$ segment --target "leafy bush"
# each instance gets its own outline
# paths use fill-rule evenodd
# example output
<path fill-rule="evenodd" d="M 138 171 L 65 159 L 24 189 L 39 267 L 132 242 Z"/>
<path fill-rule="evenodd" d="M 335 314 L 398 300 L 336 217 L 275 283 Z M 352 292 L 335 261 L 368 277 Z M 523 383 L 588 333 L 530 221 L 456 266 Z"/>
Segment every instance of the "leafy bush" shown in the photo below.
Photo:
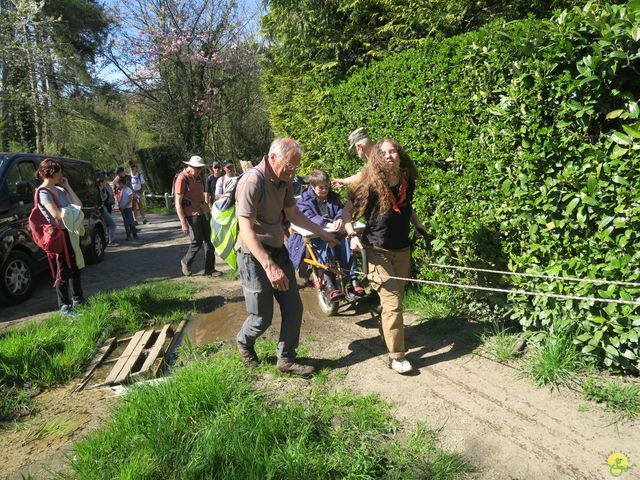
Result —
<path fill-rule="evenodd" d="M 347 81 L 326 92 L 325 100 L 316 110 L 315 122 L 291 125 L 289 131 L 303 143 L 310 166 L 328 167 L 335 176 L 352 173 L 362 165 L 347 153 L 347 134 L 356 127 L 366 124 L 374 138 L 393 137 L 406 147 L 422 174 L 415 205 L 420 216 L 427 220 L 433 237 L 434 260 L 522 272 L 634 282 L 639 282 L 640 155 L 639 61 L 640 14 L 624 6 L 589 2 L 584 8 L 563 12 L 552 21 L 527 20 L 508 23 L 496 22 L 481 30 L 443 40 L 425 40 L 417 47 L 389 57 L 355 73 Z M 637 306 L 510 295 L 482 298 L 499 303 L 508 300 L 512 315 L 526 330 L 563 330 L 569 325 L 579 349 L 611 369 L 637 372 L 640 316 Z M 492 275 L 465 275 L 462 279 L 483 284 L 590 297 L 634 299 L 640 290 L 630 286 L 545 281 Z M 431 277 L 435 274 L 424 265 L 425 251 L 417 249 L 417 276 Z"/>
<path fill-rule="evenodd" d="M 136 152 L 138 158 L 141 164 L 144 175 L 150 189 L 153 193 L 161 194 L 167 192 L 171 192 L 173 179 L 176 173 L 183 164 L 181 163 L 187 156 L 183 154 L 177 148 L 169 145 L 159 145 L 161 146 L 141 149 Z"/>

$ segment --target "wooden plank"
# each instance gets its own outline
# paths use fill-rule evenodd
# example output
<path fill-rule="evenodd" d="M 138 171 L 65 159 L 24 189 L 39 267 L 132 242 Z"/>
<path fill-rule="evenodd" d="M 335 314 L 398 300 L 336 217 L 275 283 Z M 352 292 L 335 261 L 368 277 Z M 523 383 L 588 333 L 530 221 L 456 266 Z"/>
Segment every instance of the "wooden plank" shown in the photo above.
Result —
<path fill-rule="evenodd" d="M 116 364 L 110 373 L 107 377 L 104 383 L 107 384 L 114 382 L 126 364 L 129 359 L 129 357 L 133 352 L 143 335 L 144 335 L 145 331 L 137 331 L 134 335 L 116 363 Z"/>
<path fill-rule="evenodd" d="M 126 364 L 125 364 L 120 372 L 114 381 L 114 383 L 120 383 L 126 380 L 128 376 L 132 373 L 132 369 L 147 346 L 147 344 L 154 333 L 154 329 L 150 329 L 152 330 L 145 331 L 136 346 L 132 353 L 130 354 Z"/>
<path fill-rule="evenodd" d="M 89 366 L 83 378 L 79 384 L 74 388 L 73 392 L 81 391 L 86 385 L 90 377 L 97 367 L 97 366 L 101 364 L 106 356 L 111 352 L 116 343 L 116 338 L 112 337 L 106 341 L 97 354 L 92 362 Z"/>
<path fill-rule="evenodd" d="M 154 345 L 149 352 L 145 361 L 138 374 L 142 374 L 147 372 L 151 367 L 161 352 L 163 348 L 164 344 L 166 340 L 167 334 L 170 328 L 170 324 L 166 324 L 162 329 L 156 340 Z"/>

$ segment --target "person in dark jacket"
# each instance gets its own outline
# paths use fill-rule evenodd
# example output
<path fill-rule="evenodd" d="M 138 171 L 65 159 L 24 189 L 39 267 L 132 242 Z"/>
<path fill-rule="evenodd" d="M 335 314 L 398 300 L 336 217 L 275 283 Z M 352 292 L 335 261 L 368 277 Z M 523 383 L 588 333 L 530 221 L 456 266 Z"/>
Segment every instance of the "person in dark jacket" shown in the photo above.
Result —
<path fill-rule="evenodd" d="M 349 272 L 349 279 L 355 295 L 364 295 L 364 290 L 357 280 L 355 264 L 351 264 L 351 252 L 350 247 L 344 236 L 339 234 L 344 232 L 342 217 L 343 205 L 338 194 L 331 190 L 328 175 L 324 170 L 316 170 L 308 176 L 310 186 L 302 192 L 296 204 L 299 210 L 314 223 L 328 230 L 337 234 L 340 241 L 335 247 L 330 247 L 328 243 L 319 238 L 312 238 L 311 242 L 318 257 L 318 261 L 324 264 L 337 260 L 341 269 Z M 294 233 L 290 238 L 288 244 L 291 259 L 295 267 L 299 268 L 305 252 L 304 241 L 300 235 Z M 334 274 L 327 271 L 325 275 L 325 281 L 324 288 L 330 300 L 335 300 L 344 294 L 336 288 L 336 280 Z"/>

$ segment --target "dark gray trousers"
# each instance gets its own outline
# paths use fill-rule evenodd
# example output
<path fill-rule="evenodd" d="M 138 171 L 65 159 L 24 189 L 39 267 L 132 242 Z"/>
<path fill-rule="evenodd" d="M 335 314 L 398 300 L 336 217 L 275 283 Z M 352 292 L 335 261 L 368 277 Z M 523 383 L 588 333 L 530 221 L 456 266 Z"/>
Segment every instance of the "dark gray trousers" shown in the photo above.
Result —
<path fill-rule="evenodd" d="M 189 235 L 191 242 L 189 248 L 182 260 L 190 268 L 195 257 L 204 245 L 205 264 L 204 273 L 211 273 L 215 268 L 214 249 L 211 240 L 211 231 L 209 222 L 206 215 L 194 215 L 196 216 L 185 217 L 189 227 Z"/>
<path fill-rule="evenodd" d="M 303 306 L 296 281 L 294 267 L 289 258 L 287 249 L 284 247 L 272 253 L 272 258 L 285 273 L 289 281 L 289 289 L 285 291 L 274 290 L 262 266 L 251 254 L 238 252 L 238 265 L 243 288 L 248 316 L 237 336 L 238 343 L 247 346 L 253 346 L 257 338 L 263 334 L 272 323 L 273 315 L 273 297 L 279 303 L 282 317 L 277 354 L 279 360 L 287 362 L 295 361 L 296 355 L 296 350 L 298 346 L 302 319 Z"/>

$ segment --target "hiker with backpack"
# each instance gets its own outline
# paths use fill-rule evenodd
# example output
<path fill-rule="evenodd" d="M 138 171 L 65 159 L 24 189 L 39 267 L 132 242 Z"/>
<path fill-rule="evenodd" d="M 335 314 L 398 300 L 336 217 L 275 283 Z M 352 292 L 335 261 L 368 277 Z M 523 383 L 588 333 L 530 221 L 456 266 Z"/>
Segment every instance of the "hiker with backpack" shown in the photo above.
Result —
<path fill-rule="evenodd" d="M 111 215 L 113 207 L 115 203 L 115 197 L 111 188 L 105 180 L 104 175 L 100 175 L 98 179 L 99 202 L 101 215 L 107 227 L 107 246 L 110 246 L 114 247 L 119 245 L 115 241 L 116 224 Z"/>
<path fill-rule="evenodd" d="M 80 271 L 84 266 L 84 259 L 79 248 L 79 241 L 72 242 L 71 235 L 77 236 L 73 229 L 71 233 L 65 226 L 65 222 L 72 218 L 74 223 L 81 226 L 83 215 L 81 210 L 82 202 L 69 184 L 68 180 L 63 176 L 62 165 L 54 159 L 44 159 L 40 164 L 36 174 L 36 179 L 42 179 L 43 183 L 37 188 L 34 200 L 35 205 L 30 218 L 30 225 L 35 241 L 47 254 L 55 281 L 55 285 L 60 312 L 64 315 L 73 316 L 78 305 L 85 303 L 81 283 L 81 275 Z M 36 207 L 40 215 L 36 213 Z"/>
<path fill-rule="evenodd" d="M 302 214 L 296 205 L 291 182 L 299 166 L 302 152 L 298 143 L 291 138 L 281 137 L 272 143 L 268 154 L 259 165 L 243 174 L 238 181 L 235 192 L 235 205 L 239 228 L 236 249 L 238 253 L 237 260 L 243 287 L 248 316 L 236 338 L 238 351 L 245 366 L 253 368 L 258 366 L 260 361 L 254 347 L 257 338 L 263 334 L 272 323 L 274 297 L 279 304 L 282 318 L 277 354 L 277 368 L 281 372 L 307 377 L 314 372 L 313 366 L 301 364 L 297 360 L 296 350 L 298 346 L 302 320 L 303 306 L 296 281 L 294 268 L 284 244 L 285 233 L 281 220 L 283 210 L 289 221 L 314 233 L 334 247 L 337 243 L 336 238 Z"/>
<path fill-rule="evenodd" d="M 133 201 L 133 207 L 134 221 L 137 226 L 139 223 L 146 224 L 149 223 L 145 216 L 144 207 L 144 194 L 146 182 L 143 175 L 138 169 L 137 165 L 131 163 L 130 168 L 131 186 L 134 192 Z"/>
<path fill-rule="evenodd" d="M 224 194 L 225 187 L 230 179 L 235 177 L 235 165 L 231 162 L 226 162 L 223 167 L 224 169 L 224 175 L 219 178 L 216 183 L 215 190 L 215 200 L 218 200 Z"/>
<path fill-rule="evenodd" d="M 215 193 L 216 183 L 219 178 L 223 175 L 223 171 L 222 166 L 219 162 L 214 162 L 210 169 L 210 175 L 208 175 L 205 182 L 204 189 L 205 200 L 210 207 L 212 205 L 215 199 Z"/>
<path fill-rule="evenodd" d="M 122 217 L 126 235 L 125 241 L 130 241 L 132 237 L 136 240 L 139 239 L 134 219 L 133 210 L 134 193 L 131 184 L 130 176 L 126 175 L 119 181 L 120 189 L 117 195 L 118 199 L 119 207 Z"/>
<path fill-rule="evenodd" d="M 209 211 L 209 206 L 204 197 L 204 185 L 201 176 L 202 169 L 206 166 L 200 156 L 193 155 L 188 162 L 182 162 L 187 165 L 176 177 L 174 186 L 176 211 L 180 221 L 182 232 L 189 237 L 191 241 L 188 249 L 181 261 L 181 270 L 184 276 L 191 276 L 191 267 L 195 257 L 200 250 L 204 246 L 205 263 L 204 276 L 218 276 L 222 273 L 215 268 L 214 248 L 211 241 L 211 229 L 209 221 L 206 215 Z"/>

